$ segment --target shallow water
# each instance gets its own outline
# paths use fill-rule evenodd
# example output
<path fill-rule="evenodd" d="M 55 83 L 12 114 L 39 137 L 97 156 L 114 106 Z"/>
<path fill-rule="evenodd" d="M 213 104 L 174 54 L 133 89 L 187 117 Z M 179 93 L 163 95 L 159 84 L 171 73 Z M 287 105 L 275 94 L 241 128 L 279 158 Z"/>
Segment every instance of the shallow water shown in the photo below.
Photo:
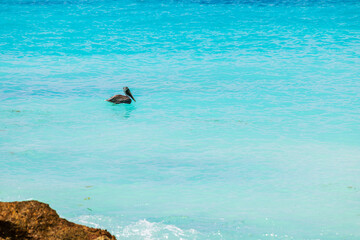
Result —
<path fill-rule="evenodd" d="M 0 1 L 0 201 L 35 199 L 49 203 L 62 216 L 79 223 L 108 229 L 120 239 L 360 239 L 360 114 L 360 3 L 356 1 L 140 1 L 20 0 Z M 121 91 L 123 86 L 129 86 L 137 102 L 130 105 L 113 105 L 103 100 Z"/>

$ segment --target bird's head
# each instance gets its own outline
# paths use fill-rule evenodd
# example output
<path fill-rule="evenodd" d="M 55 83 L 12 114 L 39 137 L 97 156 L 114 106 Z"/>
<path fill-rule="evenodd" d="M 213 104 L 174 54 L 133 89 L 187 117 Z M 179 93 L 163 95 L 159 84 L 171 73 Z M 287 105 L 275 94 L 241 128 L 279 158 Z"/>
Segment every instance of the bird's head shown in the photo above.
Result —
<path fill-rule="evenodd" d="M 123 90 L 126 96 L 128 96 L 136 102 L 136 101 L 133 96 L 129 88 L 127 87 L 123 87 Z"/>

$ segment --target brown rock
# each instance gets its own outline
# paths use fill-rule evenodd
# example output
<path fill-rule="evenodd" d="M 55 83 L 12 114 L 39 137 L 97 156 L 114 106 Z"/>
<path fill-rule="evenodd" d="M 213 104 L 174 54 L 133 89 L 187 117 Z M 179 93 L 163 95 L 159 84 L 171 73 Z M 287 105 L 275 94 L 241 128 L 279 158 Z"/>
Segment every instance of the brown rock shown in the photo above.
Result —
<path fill-rule="evenodd" d="M 0 240 L 115 240 L 117 239 L 105 230 L 92 228 L 70 222 L 65 219 L 59 217 L 55 210 L 51 209 L 48 204 L 43 203 L 36 201 L 23 201 L 21 202 L 0 202 Z"/>

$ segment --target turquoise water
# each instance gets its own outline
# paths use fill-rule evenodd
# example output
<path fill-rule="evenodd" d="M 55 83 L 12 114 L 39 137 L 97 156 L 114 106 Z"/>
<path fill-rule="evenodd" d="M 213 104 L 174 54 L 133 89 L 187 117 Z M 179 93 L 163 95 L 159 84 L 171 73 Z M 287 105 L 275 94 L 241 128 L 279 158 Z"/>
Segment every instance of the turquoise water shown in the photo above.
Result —
<path fill-rule="evenodd" d="M 360 239 L 360 1 L 230 1 L 209 1 L 63 0 L 0 0 L 0 201 L 35 199 L 49 203 L 61 216 L 78 223 L 107 229 L 121 239 Z M 137 102 L 130 105 L 113 105 L 103 100 L 121 91 L 124 85 L 130 88 Z"/>

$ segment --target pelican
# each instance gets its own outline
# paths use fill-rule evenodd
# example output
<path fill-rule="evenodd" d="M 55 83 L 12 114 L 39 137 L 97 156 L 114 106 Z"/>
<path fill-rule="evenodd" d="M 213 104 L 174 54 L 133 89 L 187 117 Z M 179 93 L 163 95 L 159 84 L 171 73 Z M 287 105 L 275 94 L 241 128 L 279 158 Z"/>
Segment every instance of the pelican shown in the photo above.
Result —
<path fill-rule="evenodd" d="M 106 100 L 106 101 L 111 102 L 117 104 L 126 103 L 124 104 L 129 104 L 133 101 L 130 99 L 133 99 L 136 103 L 136 101 L 132 95 L 129 88 L 127 87 L 123 87 L 123 92 L 124 90 L 125 95 L 115 95 L 112 97 Z"/>

